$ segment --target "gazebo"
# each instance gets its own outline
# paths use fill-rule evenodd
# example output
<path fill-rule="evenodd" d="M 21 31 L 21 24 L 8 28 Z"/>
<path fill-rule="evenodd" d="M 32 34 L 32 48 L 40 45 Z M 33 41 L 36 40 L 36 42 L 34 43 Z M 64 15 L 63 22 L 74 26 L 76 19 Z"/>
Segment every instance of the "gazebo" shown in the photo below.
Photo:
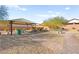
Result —
<path fill-rule="evenodd" d="M 29 30 L 32 29 L 32 26 L 36 24 L 29 21 L 26 21 L 26 20 L 21 18 L 20 19 L 14 19 L 14 20 L 0 20 L 0 31 L 9 31 L 12 36 L 14 30 L 18 29 Z M 22 20 L 21 20 L 22 19 Z"/>

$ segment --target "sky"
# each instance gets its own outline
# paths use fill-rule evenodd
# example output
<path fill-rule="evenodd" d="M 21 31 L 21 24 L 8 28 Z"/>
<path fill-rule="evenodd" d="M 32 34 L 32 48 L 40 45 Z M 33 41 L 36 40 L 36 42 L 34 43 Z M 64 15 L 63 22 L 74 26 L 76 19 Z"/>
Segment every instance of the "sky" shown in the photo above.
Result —
<path fill-rule="evenodd" d="M 58 16 L 63 16 L 64 18 L 69 20 L 73 18 L 79 18 L 79 5 L 5 5 L 9 8 L 8 9 L 9 19 L 8 17 L 9 20 L 19 18 L 24 18 L 28 20 L 32 21 L 36 23 L 42 23 L 43 21 L 48 19 L 51 18 Z"/>

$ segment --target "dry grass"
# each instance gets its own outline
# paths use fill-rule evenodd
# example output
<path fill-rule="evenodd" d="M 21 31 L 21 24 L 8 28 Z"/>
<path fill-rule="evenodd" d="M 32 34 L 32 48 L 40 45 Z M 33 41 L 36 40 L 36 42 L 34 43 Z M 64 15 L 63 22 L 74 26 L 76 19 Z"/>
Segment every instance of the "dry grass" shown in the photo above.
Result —
<path fill-rule="evenodd" d="M 10 54 L 14 53 L 12 54 L 16 53 L 14 54 L 19 53 L 17 54 L 21 53 L 19 54 L 23 53 L 24 55 L 24 53 L 33 54 L 41 54 L 46 53 L 44 54 L 49 53 L 55 53 L 61 50 L 62 49 L 63 41 L 62 36 L 57 34 L 53 34 L 52 32 L 48 32 L 44 33 L 40 33 L 31 35 L 27 35 L 13 36 L 1 36 L 0 39 L 0 50 L 1 48 L 0 53 L 10 53 Z"/>
<path fill-rule="evenodd" d="M 53 50 L 50 49 L 42 46 L 35 46 L 31 45 L 28 45 L 24 46 L 19 46 L 13 47 L 3 51 L 0 52 L 3 53 L 16 54 L 14 53 L 19 54 L 26 54 L 24 53 L 29 54 L 41 54 L 39 53 L 44 54 L 49 53 L 53 53 Z"/>

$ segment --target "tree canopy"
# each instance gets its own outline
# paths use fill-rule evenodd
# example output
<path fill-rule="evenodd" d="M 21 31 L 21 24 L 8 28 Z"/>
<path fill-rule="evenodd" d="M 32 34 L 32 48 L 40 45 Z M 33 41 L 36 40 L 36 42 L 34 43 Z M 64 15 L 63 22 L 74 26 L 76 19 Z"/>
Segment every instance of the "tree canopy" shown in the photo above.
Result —
<path fill-rule="evenodd" d="M 56 16 L 58 17 L 51 18 L 47 20 L 46 19 L 43 23 L 43 25 L 48 26 L 51 28 L 57 29 L 61 27 L 62 26 L 67 23 L 67 20 L 63 18 L 65 17 L 62 17 Z"/>
<path fill-rule="evenodd" d="M 7 7 L 3 5 L 1 5 L 0 8 L 0 20 L 3 20 L 8 18 L 8 16 Z"/>

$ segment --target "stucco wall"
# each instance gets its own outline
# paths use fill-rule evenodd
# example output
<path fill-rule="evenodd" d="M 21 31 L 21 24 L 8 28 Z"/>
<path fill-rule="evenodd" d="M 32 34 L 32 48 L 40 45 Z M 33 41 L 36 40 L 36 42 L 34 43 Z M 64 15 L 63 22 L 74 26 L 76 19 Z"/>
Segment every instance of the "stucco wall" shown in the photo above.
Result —
<path fill-rule="evenodd" d="M 71 30 L 79 30 L 79 24 L 70 24 L 63 26 L 64 29 Z"/>

